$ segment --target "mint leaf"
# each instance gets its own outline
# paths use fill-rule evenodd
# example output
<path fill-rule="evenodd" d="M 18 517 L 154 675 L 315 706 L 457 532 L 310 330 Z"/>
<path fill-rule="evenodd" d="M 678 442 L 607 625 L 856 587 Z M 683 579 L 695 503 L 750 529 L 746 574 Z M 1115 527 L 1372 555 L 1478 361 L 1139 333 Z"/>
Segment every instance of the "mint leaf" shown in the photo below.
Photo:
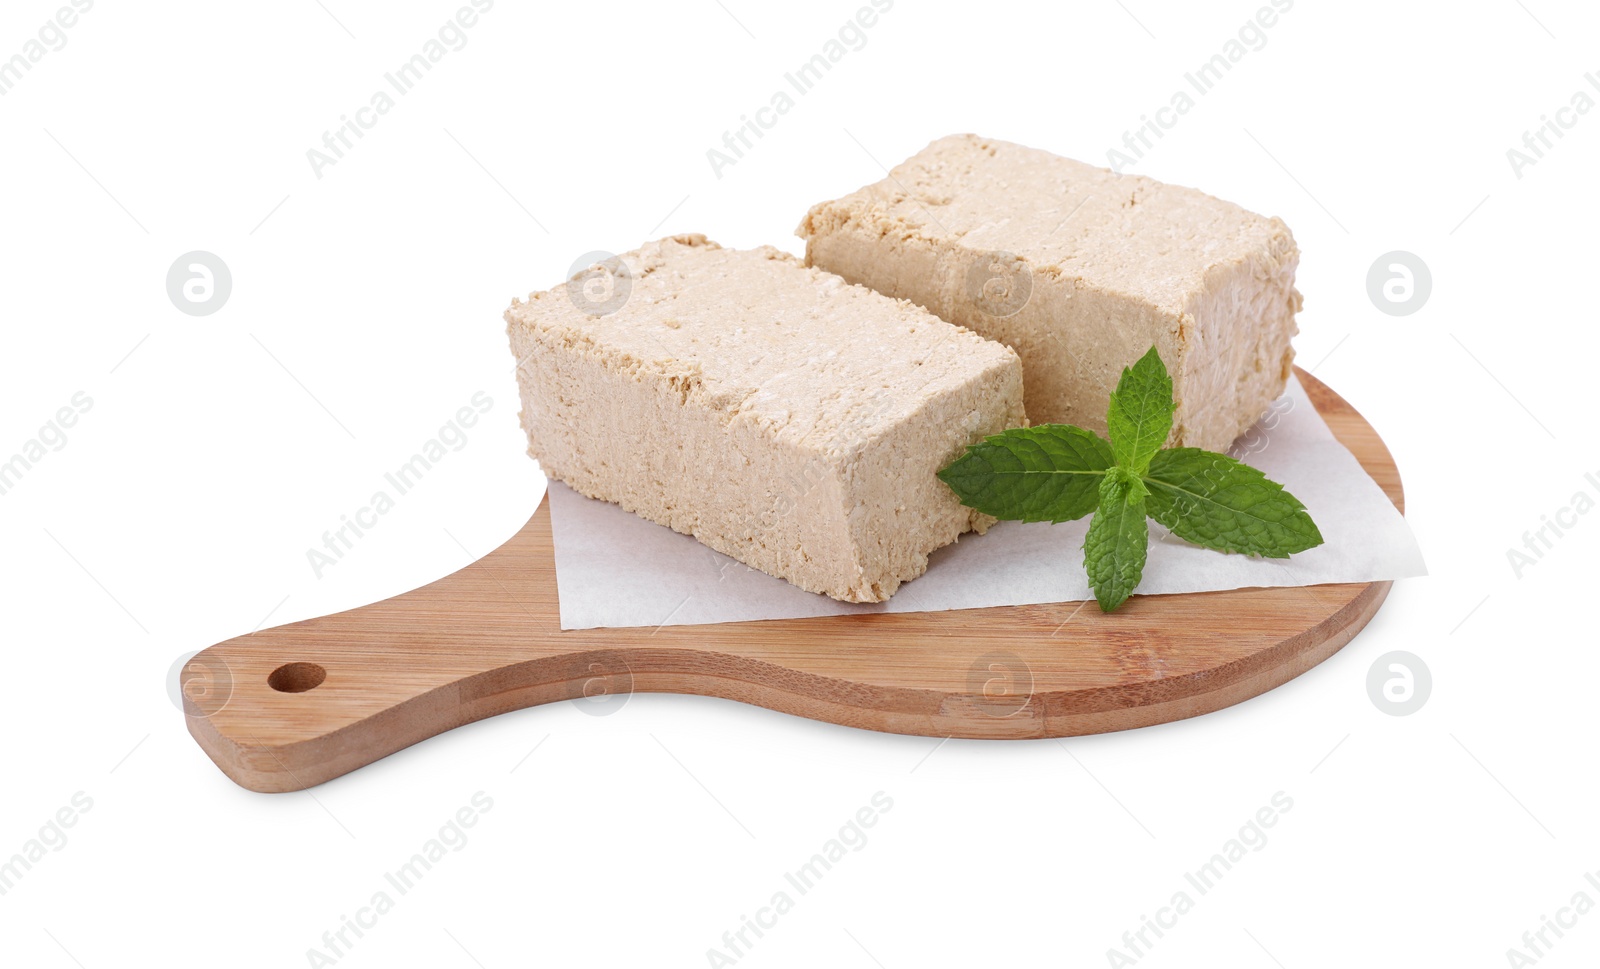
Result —
<path fill-rule="evenodd" d="M 1119 465 L 1141 473 L 1146 469 L 1152 457 L 1165 444 L 1172 427 L 1175 409 L 1172 380 L 1154 346 L 1130 368 L 1124 368 L 1117 387 L 1111 396 L 1107 419 L 1111 447 Z"/>
<path fill-rule="evenodd" d="M 1131 367 L 1124 369 L 1107 411 L 1109 443 L 1082 427 L 1056 424 L 1009 430 L 987 438 L 938 473 L 965 505 L 1001 519 L 1059 523 L 1094 513 L 1084 540 L 1084 568 L 1101 609 L 1108 612 L 1123 604 L 1139 583 L 1148 552 L 1148 517 L 1153 517 L 1180 538 L 1211 549 L 1280 558 L 1323 544 L 1323 538 L 1302 503 L 1258 470 L 1224 455 L 1193 448 L 1162 449 L 1174 423 L 1173 382 L 1155 346 Z"/>
<path fill-rule="evenodd" d="M 1099 490 L 1099 505 L 1090 524 L 1084 543 L 1084 564 L 1090 586 L 1102 611 L 1111 612 L 1125 601 L 1140 581 L 1148 550 L 1148 526 L 1146 514 L 1146 498 L 1140 494 L 1140 483 L 1136 477 L 1114 471 L 1105 475 Z"/>
<path fill-rule="evenodd" d="M 963 504 L 1001 519 L 1058 523 L 1080 518 L 1095 510 L 1105 470 L 1114 464 L 1111 448 L 1094 433 L 1069 424 L 1010 429 L 969 447 L 967 453 L 937 474 L 955 492 Z"/>
<path fill-rule="evenodd" d="M 1145 503 L 1150 515 L 1184 541 L 1218 550 L 1279 558 L 1323 544 L 1322 536 L 1301 502 L 1258 470 L 1226 456 L 1194 448 L 1164 449 L 1155 455 L 1143 477 L 1150 493 Z"/>

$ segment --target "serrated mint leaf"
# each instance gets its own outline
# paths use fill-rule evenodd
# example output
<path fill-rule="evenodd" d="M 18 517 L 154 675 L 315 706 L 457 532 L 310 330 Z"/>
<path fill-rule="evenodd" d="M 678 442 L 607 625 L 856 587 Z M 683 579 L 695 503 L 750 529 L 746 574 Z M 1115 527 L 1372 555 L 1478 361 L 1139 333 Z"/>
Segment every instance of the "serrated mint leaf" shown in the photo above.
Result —
<path fill-rule="evenodd" d="M 1193 448 L 1162 449 L 1172 429 L 1176 407 L 1171 377 L 1154 346 L 1131 367 L 1125 368 L 1110 401 L 1107 420 L 1109 443 L 1084 428 L 1058 424 L 1011 430 L 987 438 L 937 474 L 965 505 L 1003 520 L 1064 522 L 1094 512 L 1084 542 L 1084 567 L 1101 610 L 1108 612 L 1122 605 L 1140 582 L 1148 550 L 1148 517 L 1153 517 L 1180 538 L 1211 549 L 1280 558 L 1320 545 L 1324 540 L 1302 503 L 1258 470 L 1224 455 Z"/>
<path fill-rule="evenodd" d="M 1126 600 L 1140 581 L 1148 550 L 1148 527 L 1145 499 L 1137 496 L 1137 485 L 1118 474 L 1106 474 L 1099 492 L 1099 503 L 1084 540 L 1084 564 L 1089 583 L 1103 612 L 1113 611 Z"/>
<path fill-rule="evenodd" d="M 1165 443 L 1172 427 L 1175 408 L 1172 379 L 1153 345 L 1150 350 L 1130 368 L 1124 368 L 1116 390 L 1111 394 L 1107 420 L 1110 443 L 1117 463 L 1142 474 L 1151 459 Z"/>
<path fill-rule="evenodd" d="M 1157 452 L 1143 477 L 1150 491 L 1145 503 L 1150 515 L 1181 539 L 1211 549 L 1280 558 L 1320 545 L 1324 540 L 1303 504 L 1260 471 L 1222 454 L 1191 448 L 1179 448 Z"/>
<path fill-rule="evenodd" d="M 967 453 L 938 473 L 938 477 L 951 487 L 963 504 L 1000 519 L 1055 523 L 1078 519 L 1094 510 L 1099 500 L 1099 487 L 1106 469 L 1115 464 L 1110 447 L 1094 433 L 1070 424 L 1010 429 L 969 447 Z"/>

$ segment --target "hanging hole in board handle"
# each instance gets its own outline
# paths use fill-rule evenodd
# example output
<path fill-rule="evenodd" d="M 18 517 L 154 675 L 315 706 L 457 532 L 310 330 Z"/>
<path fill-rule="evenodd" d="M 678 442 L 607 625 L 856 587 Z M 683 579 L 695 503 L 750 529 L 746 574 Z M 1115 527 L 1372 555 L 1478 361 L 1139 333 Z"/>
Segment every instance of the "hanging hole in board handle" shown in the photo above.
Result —
<path fill-rule="evenodd" d="M 275 691 L 286 693 L 303 693 L 320 686 L 326 678 L 326 669 L 318 664 L 306 662 L 294 662 L 277 667 L 268 677 L 268 685 Z"/>

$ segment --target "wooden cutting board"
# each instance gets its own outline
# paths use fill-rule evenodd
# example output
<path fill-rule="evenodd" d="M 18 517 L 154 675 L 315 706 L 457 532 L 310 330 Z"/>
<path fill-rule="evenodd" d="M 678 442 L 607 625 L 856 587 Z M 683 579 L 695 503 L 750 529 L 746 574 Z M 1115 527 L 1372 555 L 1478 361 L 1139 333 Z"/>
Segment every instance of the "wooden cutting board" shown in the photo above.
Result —
<path fill-rule="evenodd" d="M 694 626 L 560 631 L 548 504 L 544 502 L 520 531 L 490 555 L 432 584 L 381 602 L 228 640 L 199 653 L 180 674 L 189 730 L 225 774 L 251 791 L 286 792 L 314 786 L 464 723 L 537 704 L 634 692 L 673 692 L 724 697 L 854 727 L 934 737 L 1041 738 L 1121 730 L 1197 716 L 1246 700 L 1301 674 L 1337 651 L 1361 629 L 1384 601 L 1390 582 L 1134 597 L 1112 615 L 1078 602 L 924 613 L 891 613 Z M 1394 462 L 1374 429 L 1338 395 L 1302 370 L 1301 384 L 1334 433 L 1403 512 L 1402 488 Z"/>

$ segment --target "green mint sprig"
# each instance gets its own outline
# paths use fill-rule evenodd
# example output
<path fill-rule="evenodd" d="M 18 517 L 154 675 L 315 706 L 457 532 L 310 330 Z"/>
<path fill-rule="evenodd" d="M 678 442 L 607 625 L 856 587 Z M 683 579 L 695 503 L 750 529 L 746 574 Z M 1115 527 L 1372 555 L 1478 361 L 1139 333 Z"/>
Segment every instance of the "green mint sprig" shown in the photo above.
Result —
<path fill-rule="evenodd" d="M 1152 518 L 1184 541 L 1223 552 L 1281 558 L 1323 544 L 1322 536 L 1301 502 L 1258 470 L 1222 454 L 1194 448 L 1163 449 L 1176 413 L 1171 378 L 1155 347 L 1123 372 L 1108 408 L 1109 443 L 1091 431 L 1073 425 L 1053 424 L 1013 429 L 986 438 L 937 474 L 967 506 L 1000 519 L 1058 523 L 1094 514 L 1083 545 L 1085 571 L 1102 611 L 1113 611 L 1127 599 L 1141 579 L 1148 552 L 1148 518 Z"/>

